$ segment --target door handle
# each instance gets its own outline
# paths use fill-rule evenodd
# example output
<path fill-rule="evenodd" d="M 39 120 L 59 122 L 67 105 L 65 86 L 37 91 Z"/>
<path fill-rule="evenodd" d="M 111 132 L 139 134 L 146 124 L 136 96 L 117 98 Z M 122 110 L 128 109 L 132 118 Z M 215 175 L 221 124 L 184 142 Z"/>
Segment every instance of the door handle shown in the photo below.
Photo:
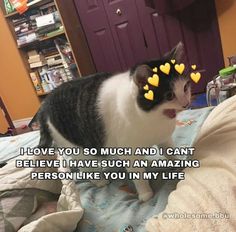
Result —
<path fill-rule="evenodd" d="M 123 15 L 122 14 L 121 8 L 120 10 L 119 7 L 116 11 L 116 14 L 119 16 Z"/>

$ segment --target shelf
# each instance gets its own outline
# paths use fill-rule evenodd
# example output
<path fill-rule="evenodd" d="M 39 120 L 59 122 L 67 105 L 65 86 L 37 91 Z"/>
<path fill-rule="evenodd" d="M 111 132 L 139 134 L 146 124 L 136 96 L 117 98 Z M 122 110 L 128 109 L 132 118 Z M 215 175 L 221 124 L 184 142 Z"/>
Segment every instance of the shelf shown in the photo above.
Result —
<path fill-rule="evenodd" d="M 52 92 L 48 92 L 48 93 L 37 94 L 37 96 L 45 96 L 51 93 Z"/>
<path fill-rule="evenodd" d="M 26 12 L 30 9 L 41 6 L 42 5 L 46 4 L 53 1 L 54 0 L 35 0 L 27 4 L 27 5 L 29 8 Z M 16 11 L 13 12 L 5 15 L 4 16 L 5 18 L 9 18 L 20 14 Z M 22 15 L 24 15 L 23 13 Z"/>
<path fill-rule="evenodd" d="M 53 35 L 48 37 L 44 37 L 36 40 L 29 43 L 23 44 L 24 45 L 19 45 L 17 46 L 19 49 L 27 47 L 36 43 L 39 43 L 43 41 L 49 40 L 53 38 L 57 37 L 61 35 L 64 35 L 65 33 L 64 29 L 63 31 L 59 31 Z"/>
<path fill-rule="evenodd" d="M 45 37 L 39 39 L 40 43 L 42 41 L 48 40 L 61 35 L 65 34 L 65 33 L 64 29 L 63 31 L 61 30 L 56 33 L 55 31 L 55 34 L 51 36 Z"/>

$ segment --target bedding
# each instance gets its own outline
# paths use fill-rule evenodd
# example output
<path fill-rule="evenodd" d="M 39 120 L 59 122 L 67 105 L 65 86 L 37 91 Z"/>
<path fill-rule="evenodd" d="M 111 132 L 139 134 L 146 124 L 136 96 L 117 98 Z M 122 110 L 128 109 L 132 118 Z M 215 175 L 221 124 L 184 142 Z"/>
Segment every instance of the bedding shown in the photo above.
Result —
<path fill-rule="evenodd" d="M 76 182 L 80 190 L 82 206 L 85 210 L 84 216 L 78 226 L 76 231 L 97 232 L 105 232 L 118 231 L 123 232 L 122 230 L 127 226 L 131 225 L 135 232 L 140 232 L 145 231 L 145 225 L 148 218 L 164 210 L 167 203 L 168 196 L 176 187 L 178 181 L 174 180 L 169 181 L 157 180 L 151 181 L 151 185 L 155 192 L 155 196 L 149 201 L 144 203 L 140 203 L 137 198 L 136 191 L 132 181 L 114 181 L 113 179 L 112 183 L 99 190 L 90 182 L 82 183 Z M 173 139 L 177 147 L 183 146 L 188 148 L 193 144 L 197 134 L 202 124 L 213 108 L 211 107 L 195 110 L 188 110 L 179 114 L 177 120 L 177 126 L 173 135 Z M 118 215 L 119 220 L 116 219 Z"/>
<path fill-rule="evenodd" d="M 148 232 L 193 231 L 203 231 L 236 232 L 236 141 L 236 95 L 216 107 L 206 120 L 202 126 L 194 145 L 196 148 L 195 158 L 199 159 L 201 163 L 201 167 L 197 169 L 185 169 L 185 180 L 178 183 L 176 190 L 172 192 L 169 196 L 167 205 L 164 211 L 148 220 L 146 224 L 146 228 Z"/>
<path fill-rule="evenodd" d="M 174 135 L 174 140 L 178 146 L 190 146 L 194 144 L 197 148 L 195 155 L 203 162 L 203 172 L 199 172 L 200 169 L 186 169 L 186 179 L 179 182 L 176 189 L 177 181 L 156 181 L 152 182 L 152 186 L 155 191 L 155 197 L 148 202 L 144 203 L 139 203 L 133 186 L 131 182 L 114 181 L 109 185 L 99 189 L 88 183 L 75 182 L 67 180 L 59 181 L 35 181 L 29 180 L 29 169 L 16 169 L 12 160 L 9 164 L 0 170 L 0 188 L 1 194 L 16 189 L 23 189 L 27 190 L 36 189 L 60 195 L 58 202 L 58 212 L 47 215 L 23 227 L 20 231 L 73 231 L 77 226 L 77 231 L 89 231 L 93 232 L 97 231 L 110 232 L 122 231 L 130 225 L 134 231 L 144 231 L 145 225 L 148 231 L 217 231 L 212 229 L 212 225 L 213 221 L 207 219 L 203 224 L 205 229 L 200 228 L 201 223 L 197 220 L 188 219 L 188 223 L 193 227 L 186 227 L 186 221 L 172 219 L 168 220 L 155 217 L 149 218 L 162 212 L 181 212 L 181 205 L 186 212 L 205 212 L 207 208 L 202 206 L 208 205 L 209 209 L 213 209 L 219 202 L 223 213 L 224 207 L 221 198 L 218 202 L 219 195 L 225 201 L 224 193 L 230 193 L 227 203 L 236 203 L 235 198 L 235 185 L 232 189 L 232 183 L 236 183 L 235 178 L 236 174 L 232 170 L 232 155 L 226 156 L 226 160 L 221 159 L 216 161 L 214 157 L 215 152 L 219 153 L 216 157 L 223 152 L 222 148 L 215 151 L 216 147 L 211 137 L 221 139 L 219 144 L 224 143 L 231 146 L 227 148 L 228 153 L 232 152 L 232 141 L 228 144 L 225 135 L 235 133 L 235 120 L 232 125 L 225 128 L 225 123 L 230 124 L 233 117 L 229 115 L 231 111 L 236 111 L 236 97 L 227 101 L 214 109 L 205 122 L 203 122 L 213 108 L 209 108 L 182 112 L 178 117 L 177 128 Z M 0 142 L 0 151 L 5 152 L 7 159 L 13 157 L 8 150 L 12 144 L 14 146 L 14 141 L 4 150 Z M 222 219 L 221 224 L 230 224 L 229 231 L 233 231 L 234 225 L 232 220 L 224 221 Z M 221 194 L 218 194 L 219 189 L 217 188 L 218 178 L 223 186 Z M 25 135 L 30 139 L 30 134 L 35 132 L 35 142 L 38 138 L 36 131 Z M 235 215 L 230 211 L 236 208 L 232 207 L 226 207 L 234 217 Z M 201 178 L 190 178 L 194 174 L 199 175 Z M 7 221 L 15 227 L 14 220 Z M 209 172 L 207 168 L 212 165 Z M 214 187 L 218 191 L 212 191 Z M 6 225 L 0 221 L 0 225 Z M 171 226 L 174 221 L 175 227 Z M 200 133 L 196 139 L 199 129 Z M 18 146 L 22 144 L 18 141 Z M 23 146 L 28 146 L 28 144 L 23 144 Z M 211 159 L 207 160 L 208 155 Z M 209 198 L 205 197 L 208 193 Z M 196 192 L 201 196 L 199 198 Z M 84 208 L 84 215 L 82 219 L 83 212 Z M 209 149 L 205 148 L 209 145 Z M 204 173 L 202 177 L 200 173 Z M 220 178 L 216 173 L 220 174 Z M 231 188 L 230 192 L 227 188 Z M 7 215 L 4 215 L 5 220 Z M 19 154 L 15 153 L 14 156 Z"/>
<path fill-rule="evenodd" d="M 39 131 L 35 131 L 11 137 L 4 137 L 0 138 L 0 163 L 2 163 L 6 162 L 11 159 L 17 157 L 19 154 L 19 148 L 22 147 L 35 147 L 38 145 L 39 141 Z"/>

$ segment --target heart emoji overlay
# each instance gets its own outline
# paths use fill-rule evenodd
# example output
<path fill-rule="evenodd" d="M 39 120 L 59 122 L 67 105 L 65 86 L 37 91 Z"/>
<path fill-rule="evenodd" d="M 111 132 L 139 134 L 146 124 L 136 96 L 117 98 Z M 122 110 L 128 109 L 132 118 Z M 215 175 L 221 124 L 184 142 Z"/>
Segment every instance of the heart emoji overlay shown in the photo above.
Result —
<path fill-rule="evenodd" d="M 154 97 L 154 94 L 152 90 L 149 90 L 148 93 L 145 93 L 144 96 L 147 100 L 153 101 Z"/>
<path fill-rule="evenodd" d="M 183 74 L 183 73 L 185 69 L 185 65 L 183 64 L 176 64 L 175 67 L 175 69 L 180 75 Z"/>
<path fill-rule="evenodd" d="M 165 63 L 165 65 L 161 65 L 160 68 L 160 70 L 164 73 L 168 75 L 170 73 L 170 69 L 171 67 L 169 63 Z"/>
<path fill-rule="evenodd" d="M 172 62 L 170 63 L 175 64 L 176 60 L 175 61 L 174 59 L 170 61 Z"/>
<path fill-rule="evenodd" d="M 159 83 L 159 76 L 156 74 L 152 75 L 154 76 L 148 78 L 148 83 L 156 87 L 158 87 Z"/>
<path fill-rule="evenodd" d="M 198 83 L 201 77 L 201 75 L 198 71 L 197 73 L 191 73 L 190 77 L 191 77 L 192 80 L 196 83 Z"/>
<path fill-rule="evenodd" d="M 195 65 L 193 65 L 191 66 L 193 70 L 196 70 L 197 66 Z"/>
<path fill-rule="evenodd" d="M 147 85 L 146 85 L 142 88 L 147 91 L 149 90 L 149 86 Z"/>
<path fill-rule="evenodd" d="M 157 73 L 158 70 L 156 66 L 153 70 L 154 73 Z"/>

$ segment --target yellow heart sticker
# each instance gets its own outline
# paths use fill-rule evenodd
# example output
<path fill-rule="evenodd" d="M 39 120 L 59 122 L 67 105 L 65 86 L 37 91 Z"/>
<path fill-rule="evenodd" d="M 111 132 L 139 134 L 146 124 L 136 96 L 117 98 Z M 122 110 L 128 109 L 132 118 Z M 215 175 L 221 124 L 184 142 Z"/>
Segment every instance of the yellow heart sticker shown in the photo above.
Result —
<path fill-rule="evenodd" d="M 198 71 L 198 73 L 191 73 L 191 75 L 190 75 L 192 80 L 196 83 L 198 83 L 201 77 L 201 75 Z"/>
<path fill-rule="evenodd" d="M 153 101 L 154 97 L 154 94 L 152 90 L 149 90 L 148 93 L 145 93 L 144 96 L 147 100 Z"/>
<path fill-rule="evenodd" d="M 165 63 L 165 65 L 161 65 L 160 68 L 160 70 L 164 73 L 168 75 L 170 71 L 171 66 L 170 65 L 169 63 Z"/>
<path fill-rule="evenodd" d="M 176 60 L 171 60 L 171 63 L 174 64 L 175 64 Z"/>
<path fill-rule="evenodd" d="M 159 83 L 159 76 L 156 74 L 152 75 L 154 76 L 148 78 L 148 83 L 156 87 L 158 87 Z"/>
<path fill-rule="evenodd" d="M 193 70 L 196 70 L 197 66 L 195 65 L 193 65 L 191 66 Z"/>
<path fill-rule="evenodd" d="M 184 72 L 185 66 L 184 64 L 179 64 L 181 65 L 177 64 L 175 65 L 175 69 L 180 75 Z"/>
<path fill-rule="evenodd" d="M 153 70 L 153 72 L 157 73 L 158 70 L 156 66 Z"/>
<path fill-rule="evenodd" d="M 149 86 L 147 85 L 146 85 L 142 88 L 147 91 L 149 90 Z"/>

